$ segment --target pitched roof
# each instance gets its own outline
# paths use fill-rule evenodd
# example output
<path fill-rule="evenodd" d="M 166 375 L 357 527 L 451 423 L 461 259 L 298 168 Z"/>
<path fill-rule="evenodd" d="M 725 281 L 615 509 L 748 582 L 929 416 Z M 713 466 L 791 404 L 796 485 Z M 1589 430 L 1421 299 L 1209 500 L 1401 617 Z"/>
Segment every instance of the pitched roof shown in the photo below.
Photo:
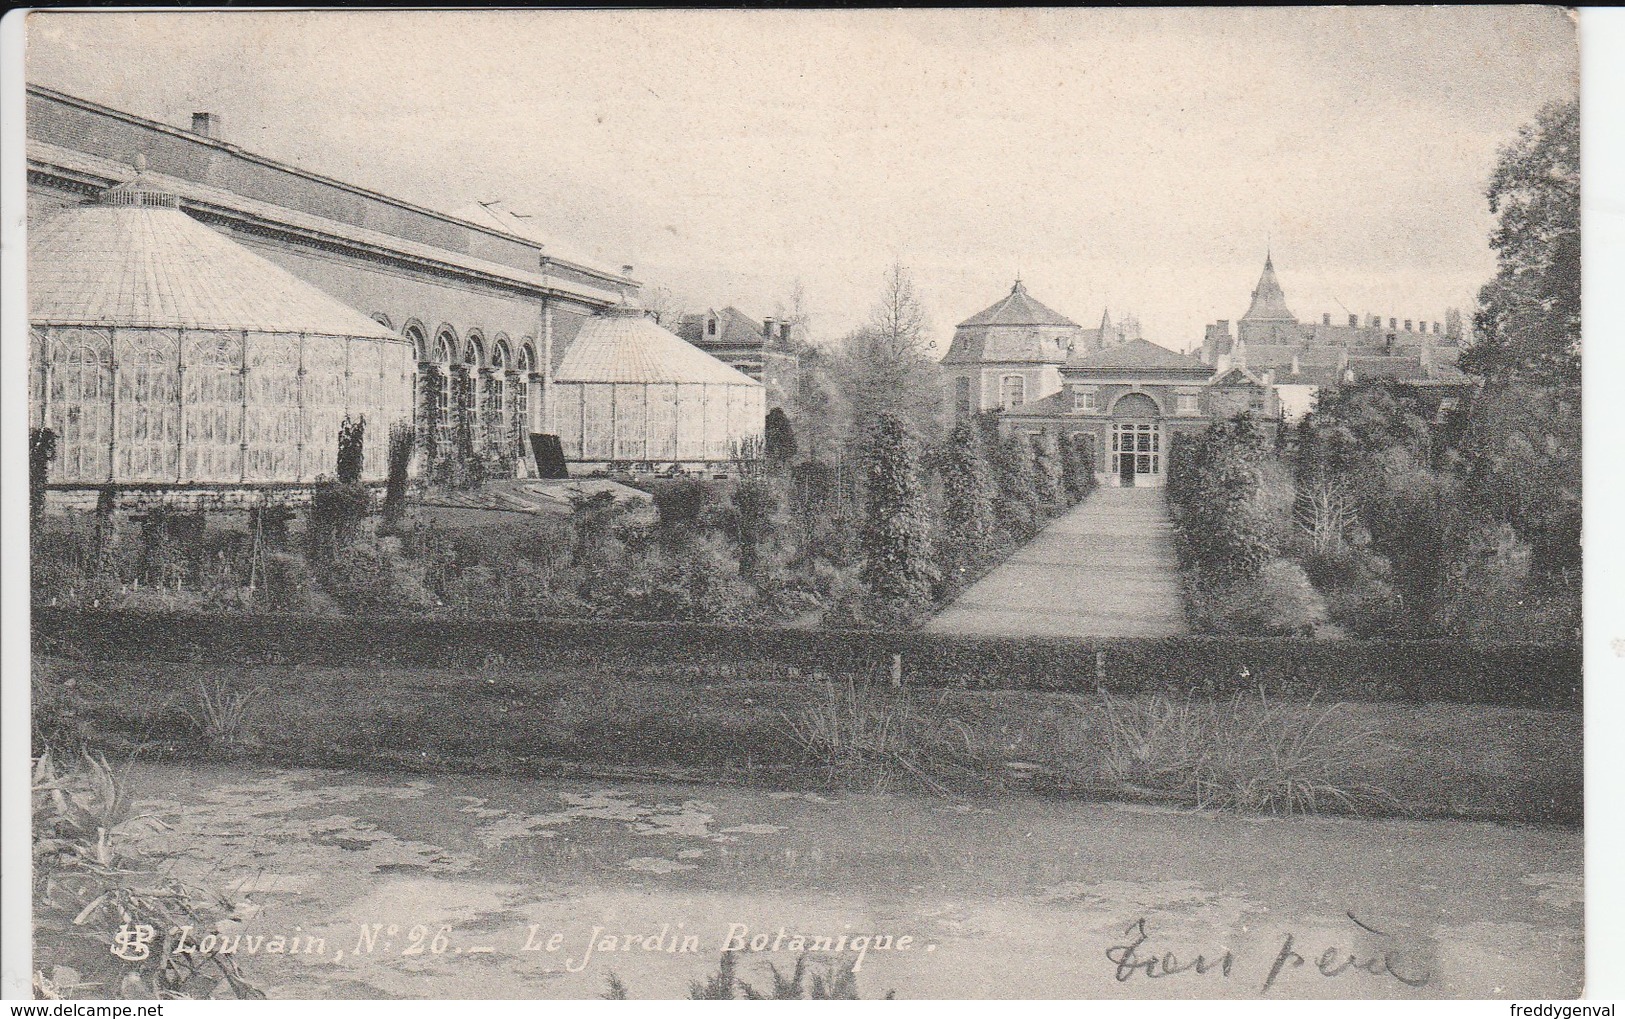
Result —
<path fill-rule="evenodd" d="M 1223 373 L 1208 380 L 1207 384 L 1213 386 L 1239 386 L 1243 385 L 1262 386 L 1263 381 L 1244 366 L 1233 366 Z"/>
<path fill-rule="evenodd" d="M 102 203 L 63 209 L 29 231 L 27 286 L 30 321 L 39 324 L 142 328 L 174 328 L 324 334 L 399 339 L 399 335 L 180 211 L 176 198 L 148 179 L 142 178 L 109 190 Z"/>
<path fill-rule="evenodd" d="M 1075 322 L 1045 306 L 1031 297 L 1022 283 L 1017 279 L 1008 296 L 959 324 L 960 329 L 983 326 L 1078 326 Z"/>
<path fill-rule="evenodd" d="M 1271 257 L 1267 255 L 1265 265 L 1257 286 L 1253 291 L 1251 304 L 1248 310 L 1242 317 L 1242 322 L 1259 321 L 1279 322 L 1283 321 L 1296 322 L 1296 318 L 1286 305 L 1283 291 L 1276 277 Z"/>
<path fill-rule="evenodd" d="M 759 387 L 763 384 L 738 371 L 656 324 L 640 310 L 622 304 L 588 320 L 581 328 L 554 374 L 555 383 L 702 383 Z"/>
<path fill-rule="evenodd" d="M 1067 369 L 1181 371 L 1211 374 L 1212 368 L 1196 359 L 1142 339 L 1132 340 L 1068 361 Z"/>
<path fill-rule="evenodd" d="M 677 334 L 689 343 L 707 347 L 763 346 L 766 342 L 763 324 L 751 318 L 736 307 L 730 305 L 718 311 L 685 314 L 678 325 Z M 706 335 L 704 329 L 705 320 L 712 314 L 716 315 L 718 322 L 717 334 L 713 336 Z"/>

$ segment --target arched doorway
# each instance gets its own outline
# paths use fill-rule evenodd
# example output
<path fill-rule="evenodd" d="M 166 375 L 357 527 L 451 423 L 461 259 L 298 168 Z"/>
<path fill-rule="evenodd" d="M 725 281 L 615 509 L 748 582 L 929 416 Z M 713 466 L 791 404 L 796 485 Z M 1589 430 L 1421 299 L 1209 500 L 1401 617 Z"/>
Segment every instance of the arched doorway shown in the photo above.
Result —
<path fill-rule="evenodd" d="M 1111 476 L 1116 484 L 1122 487 L 1143 486 L 1161 486 L 1162 480 L 1160 408 L 1152 398 L 1142 393 L 1129 393 L 1117 400 L 1113 407 L 1113 426 Z"/>

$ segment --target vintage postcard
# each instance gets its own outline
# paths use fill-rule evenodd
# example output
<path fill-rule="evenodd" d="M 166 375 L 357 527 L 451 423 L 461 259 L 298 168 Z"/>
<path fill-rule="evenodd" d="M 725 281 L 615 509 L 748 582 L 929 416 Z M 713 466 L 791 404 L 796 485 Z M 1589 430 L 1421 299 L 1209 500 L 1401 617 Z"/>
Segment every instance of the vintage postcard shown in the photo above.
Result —
<path fill-rule="evenodd" d="M 1530 1002 L 1583 997 L 1588 987 L 1582 706 L 1580 86 L 1577 15 L 1560 7 L 683 11 L 46 11 L 27 14 L 6 349 L 25 406 L 28 647 L 8 649 L 10 694 L 28 665 L 27 945 L 7 941 L 7 994 L 41 999 L 1503 999 Z"/>

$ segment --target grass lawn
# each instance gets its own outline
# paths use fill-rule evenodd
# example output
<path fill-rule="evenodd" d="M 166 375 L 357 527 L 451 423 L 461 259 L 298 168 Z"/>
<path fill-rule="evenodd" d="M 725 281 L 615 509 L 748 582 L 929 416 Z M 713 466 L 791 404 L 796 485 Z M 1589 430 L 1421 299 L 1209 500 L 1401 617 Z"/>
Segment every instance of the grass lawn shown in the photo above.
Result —
<path fill-rule="evenodd" d="M 472 669 L 257 667 L 35 658 L 35 734 L 59 751 L 81 742 L 110 756 L 251 761 L 284 766 L 323 766 L 519 775 L 562 774 L 706 780 L 786 787 L 913 787 L 972 794 L 1029 786 L 1074 796 L 1191 802 L 1166 780 L 1186 754 L 1213 737 L 1192 735 L 1190 705 L 1144 697 L 1109 700 L 1101 695 L 1020 691 L 921 690 L 904 696 L 807 680 L 631 676 L 588 667 L 528 668 L 498 662 Z M 1225 717 L 1232 731 L 1263 738 L 1265 765 L 1255 748 L 1238 768 L 1306 769 L 1331 787 L 1381 790 L 1357 806 L 1363 812 L 1580 825 L 1582 820 L 1581 713 L 1448 703 L 1194 702 L 1196 713 Z"/>

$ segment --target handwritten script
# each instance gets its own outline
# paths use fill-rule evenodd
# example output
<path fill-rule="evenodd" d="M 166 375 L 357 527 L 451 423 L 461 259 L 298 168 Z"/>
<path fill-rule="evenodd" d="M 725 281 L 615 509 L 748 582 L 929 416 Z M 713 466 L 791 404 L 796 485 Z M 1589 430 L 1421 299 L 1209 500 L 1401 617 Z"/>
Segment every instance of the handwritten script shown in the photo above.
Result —
<path fill-rule="evenodd" d="M 1345 914 L 1357 930 L 1350 932 L 1354 940 L 1366 942 L 1364 946 L 1346 947 L 1336 944 L 1327 946 L 1313 962 L 1313 971 L 1328 979 L 1356 973 L 1397 981 L 1413 989 L 1427 985 L 1432 975 L 1425 958 L 1428 953 L 1404 949 L 1391 934 L 1360 920 L 1352 912 Z M 1159 950 L 1154 946 L 1144 917 L 1126 927 L 1122 941 L 1106 949 L 1106 958 L 1115 966 L 1114 978 L 1124 984 L 1136 978 L 1159 980 L 1186 974 L 1201 976 L 1216 974 L 1215 979 L 1227 980 L 1240 968 L 1236 953 L 1228 949 L 1202 952 Z M 1312 965 L 1302 951 L 1297 933 L 1286 933 L 1258 993 L 1267 995 L 1284 973 Z"/>

